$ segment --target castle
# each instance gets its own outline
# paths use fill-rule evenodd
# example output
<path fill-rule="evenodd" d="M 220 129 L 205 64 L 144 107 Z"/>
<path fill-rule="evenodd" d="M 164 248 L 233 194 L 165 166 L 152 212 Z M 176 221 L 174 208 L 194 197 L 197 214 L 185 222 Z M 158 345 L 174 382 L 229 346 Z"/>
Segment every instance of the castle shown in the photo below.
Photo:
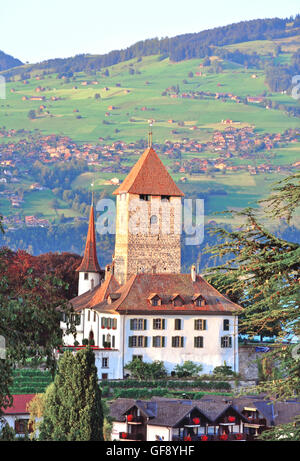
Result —
<path fill-rule="evenodd" d="M 202 365 L 204 373 L 208 373 L 225 361 L 234 371 L 238 371 L 238 313 L 243 309 L 220 293 L 192 268 L 189 274 L 181 274 L 181 241 L 180 237 L 183 193 L 176 185 L 150 143 L 145 151 L 123 182 L 115 191 L 117 208 L 115 248 L 112 263 L 102 270 L 97 260 L 94 214 L 95 207 L 91 206 L 88 231 L 84 256 L 78 269 L 79 275 L 78 296 L 71 301 L 77 320 L 76 339 L 81 344 L 83 339 L 93 340 L 99 379 L 122 379 L 126 374 L 126 364 L 136 357 L 148 362 L 161 359 L 169 373 L 179 364 L 189 360 Z M 75 338 L 71 335 L 65 335 L 65 345 L 73 345 Z M 61 323 L 61 328 L 66 332 L 67 325 L 65 319 Z"/>

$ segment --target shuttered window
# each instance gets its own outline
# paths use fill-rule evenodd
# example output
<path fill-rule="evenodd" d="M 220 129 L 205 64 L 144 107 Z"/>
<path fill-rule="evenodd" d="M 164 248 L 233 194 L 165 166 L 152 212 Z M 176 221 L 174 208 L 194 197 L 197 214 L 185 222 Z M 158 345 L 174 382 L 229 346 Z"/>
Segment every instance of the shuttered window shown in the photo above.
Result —
<path fill-rule="evenodd" d="M 206 330 L 207 328 L 207 321 L 204 319 L 195 319 L 194 324 L 194 329 L 197 330 Z"/>
<path fill-rule="evenodd" d="M 232 346 L 232 337 L 228 336 L 225 336 L 221 337 L 221 347 L 224 348 L 231 348 Z"/>
<path fill-rule="evenodd" d="M 147 347 L 148 345 L 148 337 L 144 336 L 129 336 L 128 341 L 128 346 L 131 347 Z"/>
<path fill-rule="evenodd" d="M 130 319 L 130 329 L 133 330 L 146 330 L 147 328 L 147 320 L 145 319 L 140 318 L 138 319 Z"/>
<path fill-rule="evenodd" d="M 161 319 L 157 318 L 159 319 L 153 319 L 153 329 L 159 330 L 164 329 L 165 329 L 165 319 Z"/>
<path fill-rule="evenodd" d="M 184 337 L 178 336 L 174 336 L 176 337 L 172 337 L 172 347 L 184 347 Z"/>
<path fill-rule="evenodd" d="M 197 336 L 199 337 L 194 337 L 194 347 L 197 348 L 203 348 L 203 337 L 201 336 Z"/>
<path fill-rule="evenodd" d="M 152 339 L 152 346 L 155 347 L 165 347 L 165 342 L 166 344 L 165 337 L 163 336 L 154 336 Z"/>

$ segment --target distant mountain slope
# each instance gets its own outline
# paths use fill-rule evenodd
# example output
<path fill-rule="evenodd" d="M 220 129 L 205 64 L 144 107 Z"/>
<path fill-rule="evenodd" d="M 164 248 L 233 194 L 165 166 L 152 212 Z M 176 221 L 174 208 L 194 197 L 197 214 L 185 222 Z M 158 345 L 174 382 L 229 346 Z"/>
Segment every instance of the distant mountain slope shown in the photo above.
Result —
<path fill-rule="evenodd" d="M 35 64 L 23 66 L 23 73 L 30 72 L 34 70 L 41 70 L 62 73 L 65 75 L 83 71 L 93 72 L 112 65 L 135 58 L 159 54 L 164 57 L 168 57 L 175 62 L 181 61 L 186 59 L 199 58 L 213 55 L 216 51 L 216 47 L 230 45 L 241 42 L 260 40 L 271 40 L 293 36 L 299 34 L 300 24 L 300 14 L 293 18 L 287 18 L 283 19 L 277 18 L 260 19 L 245 21 L 195 33 L 179 35 L 171 38 L 166 37 L 161 39 L 155 38 L 140 41 L 125 49 L 121 50 L 115 50 L 103 55 L 95 55 L 83 54 L 68 58 L 51 59 Z M 249 62 L 253 55 L 244 55 L 244 58 L 240 52 L 237 58 L 239 63 Z M 14 69 L 5 73 L 8 77 L 20 73 L 20 69 Z"/>
<path fill-rule="evenodd" d="M 12 56 L 7 54 L 0 50 L 0 71 L 6 70 L 11 68 L 19 66 L 23 64 L 20 60 L 15 58 Z"/>

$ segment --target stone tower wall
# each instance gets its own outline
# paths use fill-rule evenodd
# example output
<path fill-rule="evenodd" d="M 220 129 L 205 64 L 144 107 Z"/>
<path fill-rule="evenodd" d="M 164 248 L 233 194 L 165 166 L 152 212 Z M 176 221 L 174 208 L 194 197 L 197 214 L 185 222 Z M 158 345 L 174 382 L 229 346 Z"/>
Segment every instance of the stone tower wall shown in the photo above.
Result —
<path fill-rule="evenodd" d="M 170 197 L 170 201 L 162 201 L 161 197 L 151 196 L 149 201 L 139 200 L 139 195 L 128 194 L 122 194 L 117 197 L 117 218 L 116 233 L 115 256 L 115 276 L 120 283 L 125 283 L 133 274 L 140 273 L 180 273 L 181 267 L 181 248 L 180 244 L 181 236 L 181 197 Z"/>

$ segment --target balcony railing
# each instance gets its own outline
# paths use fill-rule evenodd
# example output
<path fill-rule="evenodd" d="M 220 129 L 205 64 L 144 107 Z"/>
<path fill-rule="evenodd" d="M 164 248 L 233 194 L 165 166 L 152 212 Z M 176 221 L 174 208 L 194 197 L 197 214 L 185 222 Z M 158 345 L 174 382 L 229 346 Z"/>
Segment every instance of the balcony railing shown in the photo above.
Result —
<path fill-rule="evenodd" d="M 127 415 L 127 423 L 130 424 L 142 424 L 142 418 L 139 416 L 131 415 Z"/>
<path fill-rule="evenodd" d="M 208 434 L 206 435 L 201 434 L 197 435 L 183 436 L 174 436 L 172 437 L 172 441 L 202 441 L 207 438 L 207 441 L 240 441 L 253 440 L 253 436 L 246 434 L 238 434 L 232 433 L 234 434 L 228 434 L 227 437 L 223 437 L 219 435 Z"/>
<path fill-rule="evenodd" d="M 143 439 L 143 435 L 139 433 L 135 434 L 136 433 L 130 433 L 120 432 L 119 435 L 119 439 L 123 441 L 142 441 Z"/>

